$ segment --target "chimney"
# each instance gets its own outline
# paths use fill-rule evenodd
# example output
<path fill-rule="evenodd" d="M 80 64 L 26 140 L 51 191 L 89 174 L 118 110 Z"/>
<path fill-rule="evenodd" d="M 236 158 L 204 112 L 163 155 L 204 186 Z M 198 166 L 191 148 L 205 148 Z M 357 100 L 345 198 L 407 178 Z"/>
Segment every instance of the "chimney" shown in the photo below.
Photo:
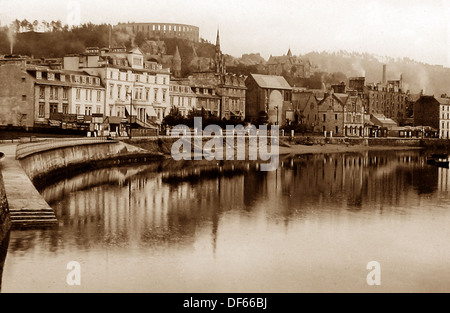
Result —
<path fill-rule="evenodd" d="M 383 84 L 386 84 L 386 64 L 383 64 L 383 68 L 382 81 Z"/>

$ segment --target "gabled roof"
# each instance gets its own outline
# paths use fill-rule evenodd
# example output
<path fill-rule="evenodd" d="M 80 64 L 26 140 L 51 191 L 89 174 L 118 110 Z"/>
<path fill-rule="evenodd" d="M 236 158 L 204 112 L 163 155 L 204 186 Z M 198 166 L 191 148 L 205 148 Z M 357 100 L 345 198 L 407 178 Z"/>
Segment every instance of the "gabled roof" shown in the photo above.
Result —
<path fill-rule="evenodd" d="M 251 74 L 251 75 L 258 85 L 258 86 L 262 88 L 273 89 L 292 90 L 292 88 L 289 84 L 284 77 L 280 76 L 267 75 L 255 74 Z"/>
<path fill-rule="evenodd" d="M 300 93 L 297 93 L 296 96 L 296 100 L 294 100 L 292 101 L 295 106 L 296 104 L 296 108 L 301 111 L 305 111 L 304 110 L 309 101 L 313 99 L 313 100 L 316 99 L 313 93 L 311 92 L 304 92 Z"/>
<path fill-rule="evenodd" d="M 335 93 L 325 93 L 323 96 L 323 98 L 320 97 L 320 95 L 316 95 L 317 100 L 318 98 L 319 104 L 321 104 L 325 102 L 325 101 L 328 97 L 332 97 L 336 99 L 340 102 L 342 106 L 344 106 L 346 102 L 349 95 L 345 94 Z"/>
<path fill-rule="evenodd" d="M 341 101 L 342 105 L 343 103 L 344 105 L 349 97 L 349 95 L 344 93 L 334 93 L 334 96 Z"/>
<path fill-rule="evenodd" d="M 378 114 L 374 113 L 371 116 L 371 121 L 376 125 L 383 127 L 393 127 L 397 126 L 397 123 L 391 119 L 389 118 L 388 118 L 382 114 Z"/>
<path fill-rule="evenodd" d="M 143 55 L 145 54 L 142 49 L 138 47 L 135 47 L 131 49 L 131 51 L 130 49 L 128 53 L 133 54 L 138 54 Z"/>

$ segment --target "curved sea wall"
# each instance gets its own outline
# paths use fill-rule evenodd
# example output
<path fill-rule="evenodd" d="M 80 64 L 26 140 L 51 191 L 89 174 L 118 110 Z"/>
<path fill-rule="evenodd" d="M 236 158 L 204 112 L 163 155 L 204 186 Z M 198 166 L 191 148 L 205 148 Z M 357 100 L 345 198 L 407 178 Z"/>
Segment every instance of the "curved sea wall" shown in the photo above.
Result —
<path fill-rule="evenodd" d="M 4 262 L 6 257 L 7 248 L 9 243 L 9 232 L 11 228 L 11 223 L 10 218 L 8 212 L 9 210 L 3 181 L 3 177 L 0 170 L 0 289 L 1 287 L 1 281 L 3 269 Z"/>
<path fill-rule="evenodd" d="M 2 242 L 9 230 L 11 225 L 8 212 L 9 212 L 7 200 L 3 181 L 3 177 L 0 170 L 0 242 Z"/>
<path fill-rule="evenodd" d="M 100 168 L 129 163 L 145 162 L 165 158 L 161 153 L 152 152 L 121 142 L 113 142 L 111 143 L 106 143 L 87 145 L 80 145 L 54 149 L 33 154 L 20 159 L 21 166 L 32 182 L 36 185 L 44 185 L 54 178 L 69 176 L 78 170 L 82 170 Z"/>

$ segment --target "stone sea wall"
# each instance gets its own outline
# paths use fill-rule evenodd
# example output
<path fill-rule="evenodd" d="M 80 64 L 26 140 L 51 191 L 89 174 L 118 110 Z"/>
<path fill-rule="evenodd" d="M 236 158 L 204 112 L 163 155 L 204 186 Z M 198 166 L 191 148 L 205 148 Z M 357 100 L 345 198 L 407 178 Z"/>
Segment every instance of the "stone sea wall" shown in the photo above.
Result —
<path fill-rule="evenodd" d="M 0 242 L 1 244 L 6 237 L 9 232 L 11 225 L 11 224 L 8 211 L 8 204 L 7 200 L 3 181 L 3 177 L 0 170 Z"/>
<path fill-rule="evenodd" d="M 125 143 L 118 142 L 116 143 L 109 143 L 90 145 L 84 145 L 61 148 L 41 152 L 30 155 L 20 160 L 21 165 L 25 172 L 35 185 L 46 184 L 50 180 L 56 177 L 65 177 L 78 170 L 93 169 L 129 163 L 145 162 L 161 158 L 162 154 L 146 151 Z"/>

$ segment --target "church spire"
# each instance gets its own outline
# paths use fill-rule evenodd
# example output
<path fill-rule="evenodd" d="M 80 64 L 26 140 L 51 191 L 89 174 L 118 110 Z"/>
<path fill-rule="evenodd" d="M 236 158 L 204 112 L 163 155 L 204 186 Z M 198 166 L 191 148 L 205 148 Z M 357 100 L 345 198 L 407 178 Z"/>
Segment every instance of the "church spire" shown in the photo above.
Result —
<path fill-rule="evenodd" d="M 292 57 L 292 53 L 290 47 L 287 54 L 288 57 Z"/>
<path fill-rule="evenodd" d="M 174 60 L 181 60 L 181 57 L 179 51 L 178 46 L 176 46 L 176 51 L 174 55 Z"/>
<path fill-rule="evenodd" d="M 219 27 L 217 30 L 216 46 L 216 50 L 218 51 L 222 50 L 220 48 L 220 38 Z"/>

